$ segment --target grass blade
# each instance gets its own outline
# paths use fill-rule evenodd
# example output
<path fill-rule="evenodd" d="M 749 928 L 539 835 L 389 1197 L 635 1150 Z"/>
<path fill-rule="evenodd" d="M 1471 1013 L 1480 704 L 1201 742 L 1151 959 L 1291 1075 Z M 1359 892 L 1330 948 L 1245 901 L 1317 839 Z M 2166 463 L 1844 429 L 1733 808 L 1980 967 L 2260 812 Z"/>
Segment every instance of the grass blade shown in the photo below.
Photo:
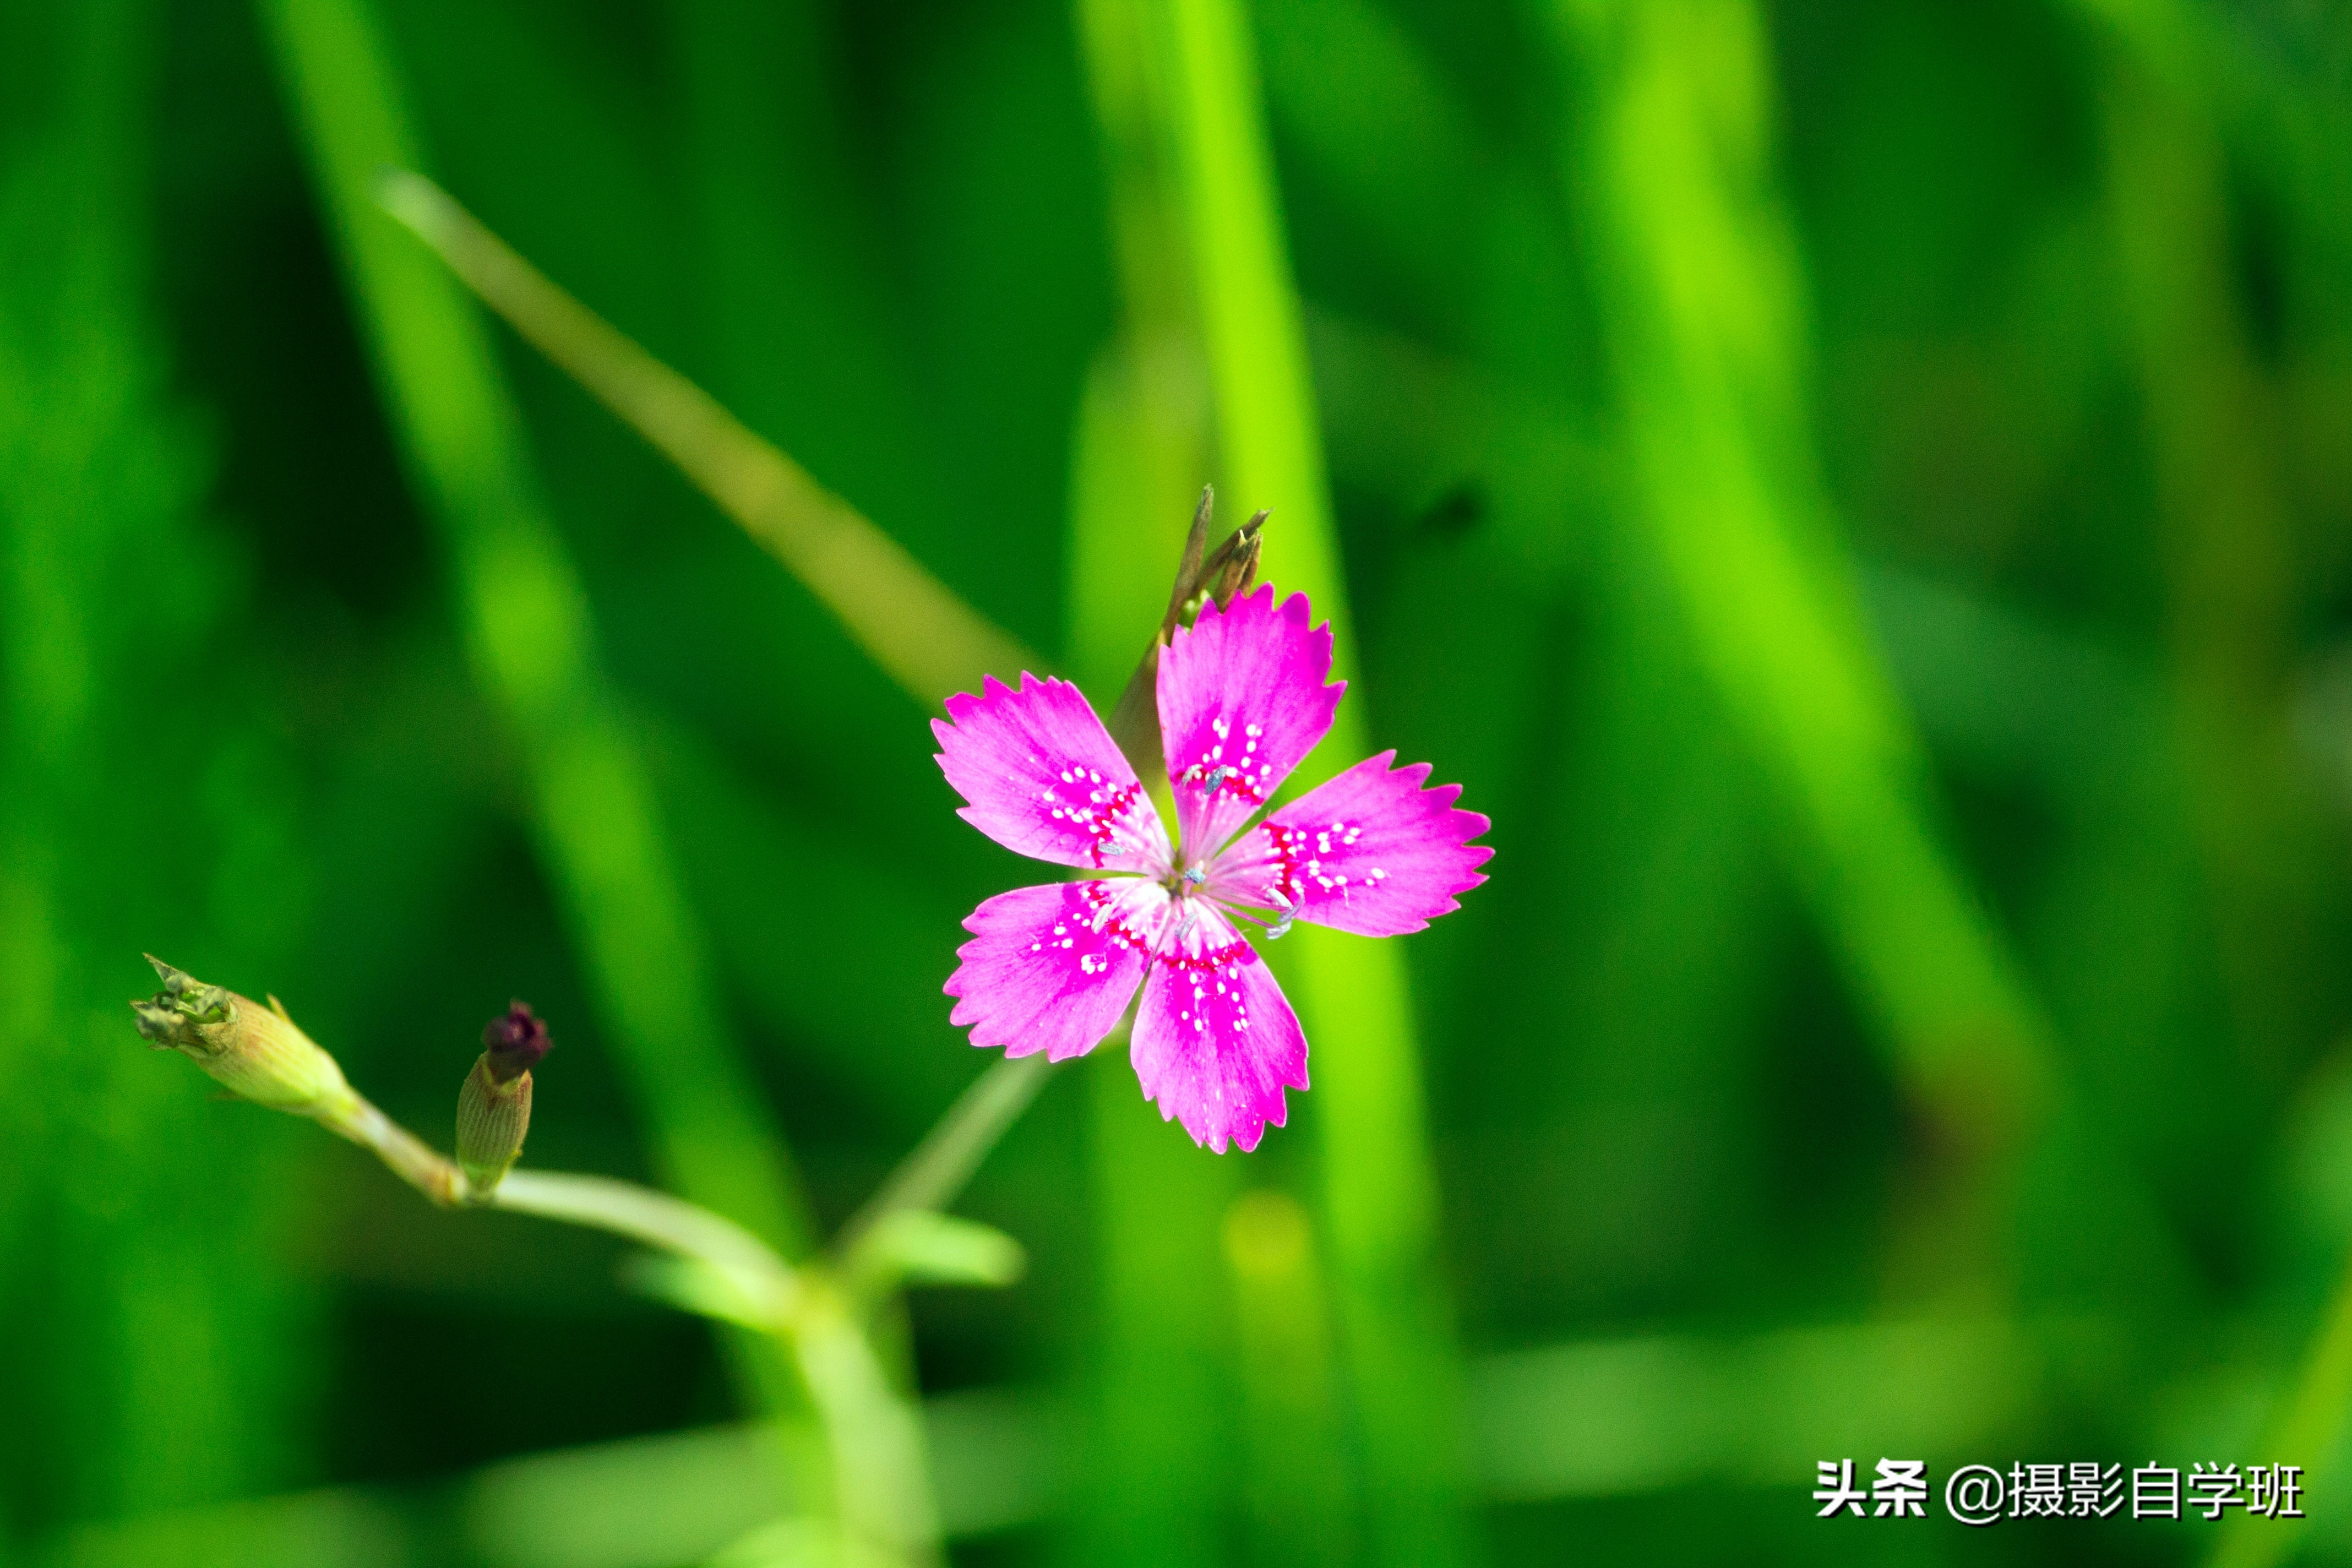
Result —
<path fill-rule="evenodd" d="M 1904 1087 L 1940 1126 L 1948 1151 L 1912 1223 L 1928 1271 L 1958 1279 L 2024 1265 L 2034 1287 L 2074 1290 L 2083 1261 L 2144 1315 L 2178 1298 L 2189 1276 L 2173 1237 L 2096 1121 L 2073 1100 L 2048 1023 L 2011 948 L 1934 826 L 1922 746 L 1873 647 L 1814 456 L 1803 387 L 1807 330 L 1790 220 L 1770 182 L 1769 56 L 1760 13 L 1750 4 L 1557 6 L 1560 43 L 1593 98 L 1585 129 L 1567 141 L 1572 189 L 1592 205 L 1591 268 L 1625 421 L 1630 490 L 1699 664 L 1780 800 L 1790 866 L 1885 1041 Z M 2015 1204 L 2031 1235 L 2095 1224 L 2116 1241 L 2087 1260 L 2059 1246 L 2026 1247 L 2004 1207 Z M 2023 1182 L 2028 1152 L 2045 1164 Z"/>
<path fill-rule="evenodd" d="M 1239 1188 L 1239 1163 L 1208 1157 L 1154 1113 L 1124 1063 L 1104 1063 L 1086 1075 L 1099 1296 L 1090 1415 L 1097 1424 L 1076 1526 L 1087 1560 L 1173 1567 L 1218 1562 L 1221 1503 L 1227 1485 L 1218 1449 L 1230 1408 L 1216 1244 L 1218 1217 Z M 1165 480 L 1201 471 L 1198 443 L 1137 393 L 1140 335 L 1131 321 L 1127 334 L 1097 363 L 1075 431 L 1070 639 L 1079 675 L 1108 711 L 1164 609 L 1164 577 L 1175 563 L 1185 521 L 1181 506 L 1163 506 Z M 1171 333 L 1160 352 L 1181 354 L 1186 340 Z"/>
<path fill-rule="evenodd" d="M 1747 6 L 1622 6 L 1562 21 L 1570 47 L 1590 64 L 1598 128 L 1580 160 L 1601 233 L 1595 268 L 1627 414 L 1633 489 L 1703 665 L 1781 793 L 1804 843 L 1798 873 L 1887 1026 L 1906 1075 L 1933 1100 L 2004 1139 L 2039 1106 L 2048 1088 L 2047 1030 L 2021 988 L 2013 961 L 1926 818 L 1920 750 L 1868 643 L 1810 461 L 1799 381 L 1802 322 L 1785 214 L 1750 188 L 1761 125 L 1742 121 L 1733 154 L 1718 154 L 1715 119 L 1756 105 L 1765 59 L 1760 21 Z M 1691 49 L 1703 32 L 1716 41 L 1703 74 Z"/>
<path fill-rule="evenodd" d="M 147 0 L 105 0 L 64 9 L 0 11 L 0 63 L 9 130 L 0 135 L 0 968 L 13 977 L 1 1026 L 0 1321 L 11 1348 L 0 1374 L 0 1557 L 58 1521 L 182 1507 L 279 1482 L 294 1462 L 302 1385 L 318 1374 L 319 1291 L 277 1242 L 316 1201 L 308 1153 L 273 1128 L 223 1118 L 188 1082 L 154 1069 L 125 1037 L 121 999 L 142 942 L 208 952 L 238 971 L 289 962 L 308 926 L 293 758 L 279 748 L 250 629 L 257 584 L 210 514 L 223 443 L 186 405 L 156 258 L 164 13 Z M 173 731 L 169 768 L 154 765 L 159 725 Z"/>
<path fill-rule="evenodd" d="M 611 1039 L 667 1175 L 688 1197 L 734 1217 L 795 1257 L 808 1248 L 811 1226 L 780 1135 L 734 1048 L 706 948 L 658 824 L 644 760 L 598 666 L 583 584 L 544 509 L 526 454 L 521 422 L 478 316 L 441 269 L 374 205 L 377 171 L 417 163 L 415 143 L 389 60 L 362 0 L 266 0 L 263 9 L 404 451 L 446 546 L 476 674 L 512 724 L 531 780 L 541 850 L 582 953 Z"/>
<path fill-rule="evenodd" d="M 1084 0 L 1076 7 L 1089 92 L 1108 179 L 1109 237 L 1120 290 L 1120 327 L 1092 365 L 1073 430 L 1067 639 L 1074 671 L 1108 710 L 1121 695 L 1165 609 L 1166 585 L 1186 536 L 1186 500 L 1208 477 L 1209 406 L 1181 226 L 1161 148 L 1144 11 L 1128 0 Z M 1087 1104 L 1099 1289 L 1089 1405 L 1095 1455 L 1074 1526 L 1087 1559 L 1176 1566 L 1219 1562 L 1230 1474 L 1222 1462 L 1233 1404 L 1216 1246 L 1219 1217 L 1240 1186 L 1236 1163 L 1208 1159 L 1151 1113 L 1123 1068 L 1088 1075 Z"/>
<path fill-rule="evenodd" d="M 384 177 L 379 193 L 385 207 L 425 241 L 463 281 L 520 333 L 672 460 L 724 510 L 834 610 L 856 643 L 903 688 L 930 705 L 973 685 L 983 671 L 1009 678 L 1043 663 L 964 603 L 892 539 L 701 391 L 556 287 L 420 174 L 396 172 Z"/>
<path fill-rule="evenodd" d="M 1458 1359 L 1435 1254 L 1437 1211 L 1416 1035 L 1402 955 L 1395 945 L 1302 928 L 1289 956 L 1309 1035 L 1320 1047 L 1314 1067 L 1322 1185 L 1345 1357 L 1360 1406 L 1372 1549 L 1383 1560 L 1424 1563 L 1461 1561 L 1471 1553 L 1459 1507 Z M 1238 0 L 1171 0 L 1158 36 L 1226 482 L 1234 505 L 1274 510 L 1276 525 L 1266 574 L 1286 590 L 1305 590 L 1334 626 L 1339 673 L 1355 671 L 1354 637 L 1330 504 L 1302 318 L 1286 254 L 1248 23 Z M 1344 765 L 1367 751 L 1361 693 L 1344 705 L 1318 755 Z"/>

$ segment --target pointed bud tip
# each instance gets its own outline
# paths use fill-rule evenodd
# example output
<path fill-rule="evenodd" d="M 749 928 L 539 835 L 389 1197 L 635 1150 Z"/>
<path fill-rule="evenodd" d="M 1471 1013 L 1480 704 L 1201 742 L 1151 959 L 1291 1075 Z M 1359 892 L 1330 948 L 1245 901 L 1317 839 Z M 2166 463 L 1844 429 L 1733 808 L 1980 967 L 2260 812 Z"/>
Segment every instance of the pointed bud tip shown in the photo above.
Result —
<path fill-rule="evenodd" d="M 134 1025 L 140 1036 L 159 1048 L 172 1048 L 179 1045 L 182 1036 L 182 1018 L 177 1010 L 152 998 L 134 998 L 129 1003 L 134 1014 Z"/>
<path fill-rule="evenodd" d="M 499 1085 L 509 1083 L 530 1070 L 551 1049 L 552 1042 L 548 1028 L 524 1002 L 514 1000 L 507 1013 L 490 1022 L 484 1029 L 483 1037 L 490 1076 Z"/>
<path fill-rule="evenodd" d="M 330 1122 L 351 1114 L 358 1102 L 334 1060 L 278 1010 L 268 1009 L 218 984 L 206 984 L 148 954 L 165 987 L 156 994 L 131 1002 L 138 1033 L 152 1044 L 183 1051 L 234 1097 Z"/>
<path fill-rule="evenodd" d="M 237 1016 L 234 996 L 224 988 L 207 984 L 151 954 L 144 955 L 163 982 L 163 990 L 151 997 L 132 1000 L 131 1005 L 140 1032 L 150 1040 L 187 1048 L 199 1048 L 203 1044 L 196 1026 L 232 1023 Z"/>

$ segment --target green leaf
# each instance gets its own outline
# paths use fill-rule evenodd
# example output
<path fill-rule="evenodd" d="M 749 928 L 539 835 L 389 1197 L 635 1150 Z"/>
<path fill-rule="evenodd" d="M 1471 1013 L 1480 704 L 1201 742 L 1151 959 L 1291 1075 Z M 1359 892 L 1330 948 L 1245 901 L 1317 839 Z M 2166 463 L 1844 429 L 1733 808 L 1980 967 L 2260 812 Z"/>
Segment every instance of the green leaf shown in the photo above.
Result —
<path fill-rule="evenodd" d="M 868 1234 L 862 1254 L 870 1268 L 885 1277 L 910 1285 L 1008 1286 L 1017 1281 L 1026 1270 L 1026 1254 L 1019 1243 L 1003 1232 L 983 1224 L 921 1209 L 899 1209 L 880 1218 Z"/>
<path fill-rule="evenodd" d="M 647 1252 L 633 1254 L 624 1259 L 621 1269 L 622 1283 L 633 1291 L 690 1314 L 763 1331 L 773 1331 L 776 1326 L 772 1307 L 724 1271 L 700 1260 L 667 1253 Z"/>

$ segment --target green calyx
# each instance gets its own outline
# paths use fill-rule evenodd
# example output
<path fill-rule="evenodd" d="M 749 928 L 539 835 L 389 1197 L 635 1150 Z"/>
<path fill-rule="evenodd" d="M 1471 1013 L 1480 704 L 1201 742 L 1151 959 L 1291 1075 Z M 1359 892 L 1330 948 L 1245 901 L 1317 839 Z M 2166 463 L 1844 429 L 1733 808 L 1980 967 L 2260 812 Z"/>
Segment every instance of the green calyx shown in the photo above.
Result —
<path fill-rule="evenodd" d="M 533 1079 L 527 1068 L 501 1082 L 489 1052 L 478 1058 L 461 1089 L 457 1122 L 457 1162 L 465 1177 L 467 1201 L 486 1202 L 520 1156 L 530 1125 Z"/>
<path fill-rule="evenodd" d="M 266 1006 L 217 985 L 207 984 L 149 954 L 164 984 L 162 993 L 131 1004 L 139 1033 L 159 1048 L 176 1048 L 198 1063 L 213 1079 L 241 1098 L 336 1125 L 347 1121 L 360 1103 L 336 1064 L 275 1004 Z"/>

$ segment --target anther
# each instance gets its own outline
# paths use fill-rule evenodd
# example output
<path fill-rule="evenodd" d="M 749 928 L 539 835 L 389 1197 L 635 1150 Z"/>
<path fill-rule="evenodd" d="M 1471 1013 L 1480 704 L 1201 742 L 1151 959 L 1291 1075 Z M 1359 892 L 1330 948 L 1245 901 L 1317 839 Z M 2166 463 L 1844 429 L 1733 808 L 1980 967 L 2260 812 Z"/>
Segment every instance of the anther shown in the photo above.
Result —
<path fill-rule="evenodd" d="M 1297 913 L 1297 906 L 1277 889 L 1271 896 L 1280 905 L 1282 912 L 1273 923 L 1265 929 L 1267 941 L 1278 940 L 1287 934 Z"/>

